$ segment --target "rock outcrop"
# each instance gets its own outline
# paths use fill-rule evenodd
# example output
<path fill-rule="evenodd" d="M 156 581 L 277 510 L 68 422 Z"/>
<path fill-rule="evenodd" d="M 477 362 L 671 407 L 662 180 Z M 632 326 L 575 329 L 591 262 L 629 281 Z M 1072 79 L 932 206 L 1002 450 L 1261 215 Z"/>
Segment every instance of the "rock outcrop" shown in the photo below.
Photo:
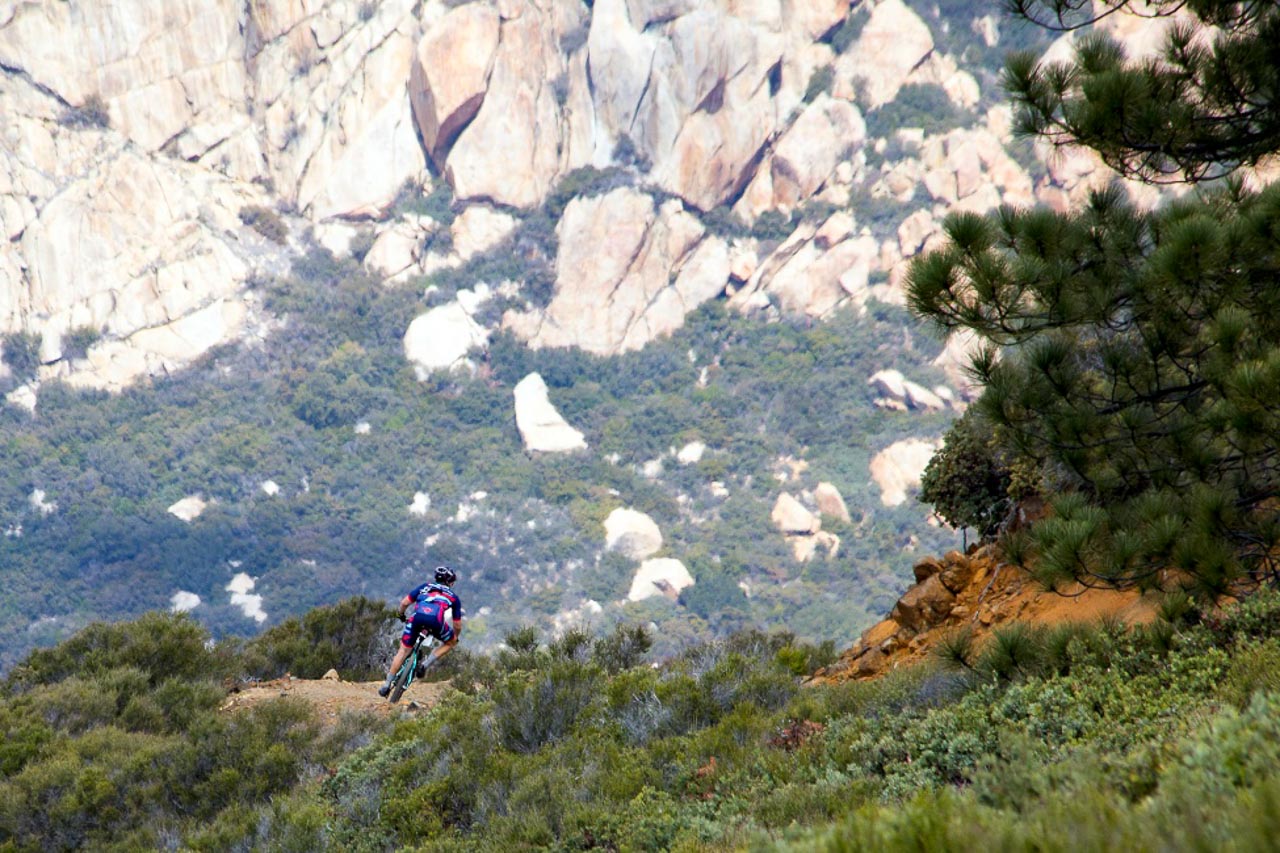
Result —
<path fill-rule="evenodd" d="M 714 237 L 704 239 L 704 226 L 677 201 L 671 200 L 657 208 L 648 194 L 624 187 L 594 198 L 576 198 L 568 204 L 557 230 L 560 239 L 554 296 L 543 311 L 509 312 L 503 323 L 535 348 L 574 346 L 596 353 L 609 354 L 638 349 L 655 338 L 679 328 L 688 312 L 722 292 L 728 279 L 728 251 L 723 241 Z"/>
<path fill-rule="evenodd" d="M 881 489 L 881 503 L 886 506 L 898 506 L 906 500 L 908 491 L 919 486 L 921 477 L 930 460 L 941 445 L 941 441 L 927 441 L 919 439 L 907 439 L 893 444 L 877 453 L 870 462 L 870 471 L 872 478 Z"/>
<path fill-rule="evenodd" d="M 897 128 L 890 139 L 867 140 L 863 113 L 891 103 L 908 82 L 940 86 L 957 106 L 973 109 L 982 94 L 962 59 L 939 50 L 929 25 L 900 0 L 874 0 L 852 10 L 866 19 L 854 43 L 837 55 L 829 36 L 851 11 L 846 0 L 794 0 L 785 4 L 630 0 L 479 0 L 468 4 L 259 0 L 252 3 L 124 0 L 91 6 L 31 0 L 0 7 L 0 224 L 9 240 L 0 246 L 0 332 L 22 330 L 42 336 L 42 378 L 111 389 L 180 367 L 215 345 L 262 334 L 271 325 L 243 286 L 250 277 L 280 275 L 311 238 L 338 251 L 352 248 L 352 221 L 378 221 L 365 265 L 398 284 L 502 248 L 524 216 L 580 167 L 624 167 L 633 185 L 568 201 L 557 228 L 556 281 L 550 304 L 515 299 L 503 323 L 533 347 L 578 347 L 604 355 L 634 350 L 680 326 L 691 309 L 728 292 L 736 309 L 821 318 L 846 305 L 863 310 L 871 298 L 902 305 L 905 262 L 939 242 L 945 213 L 1042 202 L 1063 209 L 1112 177 L 1091 154 L 1040 150 L 1041 167 L 1010 156 L 1010 110 L 993 107 L 973 125 L 930 134 L 921 128 Z M 452 228 L 417 214 L 385 221 L 402 192 L 443 180 L 453 195 Z M 766 214 L 799 215 L 785 238 L 756 239 L 727 227 L 727 203 L 748 228 Z M 1158 26 L 1115 15 L 1105 25 L 1148 50 Z M 85 359 L 64 358 L 61 339 L 78 327 L 102 334 Z M 243 211 L 270 223 L 275 243 L 239 222 Z M 863 200 L 902 205 L 892 222 L 864 209 Z M 997 27 L 977 20 L 974 38 L 999 39 Z M 1154 190 L 1129 185 L 1142 204 L 1156 202 Z M 1066 58 L 1075 42 L 1064 37 L 1050 54 Z M 35 399 L 34 384 L 11 397 L 26 404 Z M 493 328 L 461 336 L 475 345 Z M 466 325 L 453 308 L 450 329 Z"/>
<path fill-rule="evenodd" d="M 1156 616 L 1156 603 L 1133 590 L 1069 589 L 1063 594 L 1047 591 L 1034 582 L 1025 570 L 1002 562 L 998 550 L 990 546 L 971 546 L 968 552 L 952 551 L 940 557 L 927 556 L 914 565 L 915 583 L 896 603 L 888 617 L 867 629 L 835 664 L 818 672 L 814 680 L 828 682 L 875 677 L 890 669 L 923 659 L 949 637 L 963 630 L 980 644 L 995 630 L 1014 621 L 1048 623 L 1087 622 L 1111 616 L 1132 625 L 1149 622 Z"/>
<path fill-rule="evenodd" d="M 514 388 L 515 418 L 518 430 L 528 451 L 550 453 L 582 450 L 587 447 L 583 434 L 569 425 L 549 401 L 547 385 L 539 374 L 533 373 L 521 380 Z"/>
<path fill-rule="evenodd" d="M 472 369 L 475 365 L 468 358 L 469 353 L 486 345 L 489 338 L 489 331 L 475 319 L 476 312 L 493 296 L 490 288 L 484 284 L 479 284 L 472 290 L 459 291 L 453 301 L 433 308 L 415 318 L 410 324 L 403 341 L 405 356 L 415 367 L 419 381 L 427 379 L 432 371 L 460 368 Z"/>
<path fill-rule="evenodd" d="M 662 548 L 663 540 L 662 534 L 656 522 L 649 516 L 636 510 L 618 507 L 611 512 L 604 522 L 606 550 L 616 551 L 632 559 L 643 560 L 651 556 Z"/>
<path fill-rule="evenodd" d="M 635 574 L 626 599 L 633 602 L 660 595 L 675 600 L 683 589 L 694 584 L 694 579 L 682 562 L 672 558 L 656 558 L 646 560 L 641 564 Z"/>

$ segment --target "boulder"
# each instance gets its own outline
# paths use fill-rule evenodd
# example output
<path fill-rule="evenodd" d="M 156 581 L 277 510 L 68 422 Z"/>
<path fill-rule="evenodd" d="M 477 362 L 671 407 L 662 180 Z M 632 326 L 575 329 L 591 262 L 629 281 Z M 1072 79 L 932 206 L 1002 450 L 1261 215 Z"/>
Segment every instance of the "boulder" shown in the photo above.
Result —
<path fill-rule="evenodd" d="M 185 522 L 189 523 L 202 514 L 209 504 L 199 495 L 191 495 L 176 502 L 167 508 L 167 512 Z"/>
<path fill-rule="evenodd" d="M 810 535 L 816 533 L 820 528 L 821 524 L 820 519 L 803 506 L 798 500 L 784 491 L 777 499 L 771 514 L 771 521 L 785 534 L 797 534 Z"/>
<path fill-rule="evenodd" d="M 695 464 L 701 461 L 707 449 L 706 443 L 695 441 L 687 444 L 678 451 L 676 455 L 677 461 L 683 465 Z"/>
<path fill-rule="evenodd" d="M 969 585 L 975 574 L 975 566 L 969 558 L 957 552 L 952 552 L 947 555 L 945 567 L 938 575 L 946 588 L 952 592 L 957 594 Z"/>
<path fill-rule="evenodd" d="M 646 560 L 642 563 L 635 574 L 627 596 L 628 600 L 634 602 L 658 595 L 664 595 L 672 599 L 676 598 L 681 590 L 694 584 L 694 579 L 681 561 L 671 558 L 655 558 Z"/>
<path fill-rule="evenodd" d="M 834 558 L 838 552 L 841 539 L 837 536 L 827 531 L 820 530 L 810 535 L 798 535 L 788 537 L 796 561 L 802 563 L 809 562 L 816 554 L 819 548 L 826 548 L 828 560 Z"/>
<path fill-rule="evenodd" d="M 606 550 L 617 551 L 632 559 L 643 560 L 653 555 L 662 547 L 663 539 L 660 529 L 650 516 L 638 511 L 621 507 L 612 511 L 604 523 L 606 538 Z"/>
<path fill-rule="evenodd" d="M 518 430 L 527 450 L 531 452 L 567 452 L 585 449 L 587 445 L 581 432 L 571 427 L 561 416 L 549 401 L 547 385 L 539 374 L 533 373 L 521 380 L 514 388 L 515 416 Z"/>
<path fill-rule="evenodd" d="M 828 516 L 849 524 L 851 518 L 847 506 L 838 488 L 827 482 L 822 482 L 814 489 L 814 498 L 821 515 Z"/>
<path fill-rule="evenodd" d="M 917 583 L 921 582 L 943 570 L 944 565 L 936 556 L 930 555 L 918 561 L 913 567 L 913 574 Z"/>
<path fill-rule="evenodd" d="M 333 681 L 340 681 L 341 679 L 336 669 L 331 668 L 322 676 L 322 680 Z"/>
<path fill-rule="evenodd" d="M 919 632 L 939 622 L 948 615 L 955 600 L 955 595 L 947 589 L 938 575 L 932 575 L 908 590 L 896 604 L 889 617 L 911 631 Z"/>
<path fill-rule="evenodd" d="M 941 441 L 928 441 L 913 438 L 897 442 L 877 453 L 870 462 L 870 471 L 873 481 L 880 487 L 882 504 L 886 506 L 897 506 L 906 501 L 908 490 L 919 487 L 921 477 L 926 466 L 941 445 Z"/>
<path fill-rule="evenodd" d="M 509 214 L 486 205 L 470 205 L 457 216 L 450 227 L 453 249 L 464 262 L 481 253 L 498 245 L 510 235 L 516 226 L 516 220 Z"/>
<path fill-rule="evenodd" d="M 419 381 L 427 380 L 432 371 L 452 368 L 463 364 L 468 354 L 474 349 L 484 347 L 488 341 L 488 330 L 476 322 L 460 300 L 433 308 L 413 320 L 405 333 L 403 344 L 406 357 L 414 366 Z"/>

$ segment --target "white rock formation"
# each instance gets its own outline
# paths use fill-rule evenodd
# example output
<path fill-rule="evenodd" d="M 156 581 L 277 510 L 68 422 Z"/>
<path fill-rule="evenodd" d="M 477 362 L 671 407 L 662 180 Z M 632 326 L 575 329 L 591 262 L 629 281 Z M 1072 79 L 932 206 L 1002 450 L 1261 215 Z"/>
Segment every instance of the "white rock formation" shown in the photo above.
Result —
<path fill-rule="evenodd" d="M 47 500 L 47 494 L 44 489 L 35 488 L 29 496 L 28 502 L 32 508 L 42 516 L 47 516 L 52 514 L 58 510 L 58 503 L 54 501 Z"/>
<path fill-rule="evenodd" d="M 634 560 L 643 560 L 653 555 L 662 547 L 663 539 L 660 529 L 650 516 L 636 510 L 621 507 L 613 510 L 604 522 L 606 550 L 617 551 Z"/>
<path fill-rule="evenodd" d="M 182 499 L 169 506 L 166 511 L 185 522 L 189 523 L 201 515 L 210 504 L 199 495 L 193 495 Z"/>
<path fill-rule="evenodd" d="M 840 537 L 827 531 L 818 530 L 814 534 L 788 537 L 796 561 L 803 563 L 808 562 L 816 555 L 819 548 L 826 549 L 826 559 L 832 559 L 838 554 L 840 543 Z"/>
<path fill-rule="evenodd" d="M 940 411 L 947 408 L 947 403 L 942 397 L 917 383 L 905 379 L 900 371 L 888 369 L 879 371 L 869 378 L 868 382 L 889 398 L 891 404 L 886 408 L 897 408 L 892 401 L 901 402 L 912 410 Z"/>
<path fill-rule="evenodd" d="M 260 483 L 259 487 L 262 492 L 269 496 L 274 496 L 278 494 L 280 490 L 279 484 L 272 480 L 267 480 Z"/>
<path fill-rule="evenodd" d="M 820 515 L 834 518 L 847 523 L 852 521 L 846 504 L 838 488 L 829 482 L 822 482 L 814 489 L 814 499 L 819 511 Z"/>
<path fill-rule="evenodd" d="M 689 442 L 677 452 L 676 457 L 677 461 L 683 465 L 695 464 L 701 461 L 707 449 L 706 444 L 700 441 Z"/>
<path fill-rule="evenodd" d="M 268 618 L 263 608 L 263 596 L 252 592 L 256 584 L 256 579 L 241 571 L 235 575 L 225 588 L 230 594 L 230 605 L 240 607 L 245 617 L 253 619 L 256 623 L 262 623 Z"/>
<path fill-rule="evenodd" d="M 199 606 L 201 602 L 200 596 L 192 592 L 179 590 L 171 596 L 170 602 L 171 604 L 170 608 L 172 612 L 188 612 Z"/>
<path fill-rule="evenodd" d="M 582 433 L 569 425 L 549 401 L 547 385 L 539 374 L 533 373 L 521 380 L 514 388 L 515 415 L 517 426 L 526 449 L 531 452 L 567 452 L 585 449 L 587 445 Z"/>
<path fill-rule="evenodd" d="M 872 109 L 892 101 L 911 73 L 933 50 L 934 44 L 929 27 L 901 0 L 880 0 L 873 7 L 869 18 L 858 38 L 839 59 L 836 66 L 836 96 L 850 98 L 856 93 L 858 102 Z"/>
<path fill-rule="evenodd" d="M 663 595 L 675 599 L 681 590 L 694 584 L 694 579 L 681 561 L 673 558 L 656 558 L 647 560 L 641 564 L 633 578 L 627 597 L 629 601 L 635 602 L 657 595 Z"/>
<path fill-rule="evenodd" d="M 820 519 L 803 506 L 797 499 L 788 493 L 779 494 L 771 513 L 771 520 L 784 534 L 811 535 L 817 532 L 821 526 Z"/>
<path fill-rule="evenodd" d="M 451 233 L 453 249 L 464 262 L 479 254 L 492 248 L 508 237 L 515 228 L 516 220 L 509 214 L 483 204 L 470 205 L 457 216 L 451 226 Z"/>
<path fill-rule="evenodd" d="M 735 210 L 748 222 L 753 221 L 762 211 L 774 209 L 789 213 L 802 202 L 810 199 L 832 175 L 844 152 L 858 148 L 865 140 L 865 124 L 857 108 L 847 101 L 833 99 L 824 93 L 809 104 L 778 141 L 764 164 L 759 168 Z"/>
<path fill-rule="evenodd" d="M 676 201 L 670 201 L 657 210 L 648 194 L 621 187 L 600 197 L 574 199 L 567 207 L 557 230 L 559 241 L 555 294 L 545 310 L 530 313 L 508 312 L 503 324 L 536 348 L 574 346 L 599 354 L 613 354 L 634 350 L 680 327 L 687 313 L 722 292 L 729 276 L 728 247 L 717 237 L 704 238 L 704 227 Z"/>
<path fill-rule="evenodd" d="M 430 497 L 427 493 L 420 491 L 415 492 L 413 500 L 409 507 L 409 512 L 414 515 L 419 516 L 425 516 L 431 505 Z"/>
<path fill-rule="evenodd" d="M 404 336 L 404 350 L 406 358 L 415 366 L 415 373 L 420 381 L 426 380 L 434 370 L 450 369 L 467 364 L 467 355 L 471 350 L 484 347 L 488 343 L 489 331 L 475 321 L 460 293 L 458 300 L 431 309 L 413 320 Z"/>
<path fill-rule="evenodd" d="M 884 506 L 897 506 L 906 501 L 908 491 L 919 487 L 922 474 L 934 454 L 941 446 L 941 440 L 929 441 L 914 438 L 897 442 L 877 453 L 870 462 L 870 475 L 881 490 L 881 501 Z"/>

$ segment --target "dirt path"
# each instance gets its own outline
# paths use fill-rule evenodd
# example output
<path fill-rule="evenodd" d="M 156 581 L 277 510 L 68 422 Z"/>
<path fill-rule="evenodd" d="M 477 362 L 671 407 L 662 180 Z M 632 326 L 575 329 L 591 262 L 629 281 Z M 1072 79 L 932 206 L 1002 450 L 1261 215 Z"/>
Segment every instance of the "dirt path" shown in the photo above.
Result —
<path fill-rule="evenodd" d="M 370 713 L 385 716 L 425 711 L 436 704 L 449 686 L 449 682 L 419 682 L 412 685 L 394 706 L 375 692 L 382 682 L 346 682 L 334 677 L 315 680 L 287 677 L 233 690 L 219 710 L 230 713 L 245 709 L 264 701 L 284 697 L 291 697 L 313 704 L 325 723 L 335 722 L 343 713 Z"/>

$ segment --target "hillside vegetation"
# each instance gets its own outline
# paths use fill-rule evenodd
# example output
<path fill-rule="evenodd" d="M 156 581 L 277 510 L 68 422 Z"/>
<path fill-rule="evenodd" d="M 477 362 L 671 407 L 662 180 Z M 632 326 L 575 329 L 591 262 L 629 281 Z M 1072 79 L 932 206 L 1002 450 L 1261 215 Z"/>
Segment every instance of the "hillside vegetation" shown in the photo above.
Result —
<path fill-rule="evenodd" d="M 822 656 L 787 636 L 750 632 L 698 646 L 654 669 L 644 661 L 650 639 L 642 628 L 625 627 L 595 641 L 577 631 L 543 645 L 532 628 L 513 633 L 495 658 L 459 656 L 448 674 L 455 687 L 430 714 L 395 721 L 356 715 L 323 727 L 313 707 L 285 698 L 226 716 L 217 712 L 226 692 L 219 679 L 293 666 L 307 639 L 350 620 L 359 603 L 308 615 L 310 631 L 297 625 L 250 642 L 207 645 L 207 635 L 186 616 L 148 615 L 135 623 L 92 627 L 53 649 L 35 652 L 5 680 L 1 702 L 0 849 L 180 847 L 198 849 L 724 849 L 751 846 L 841 849 L 1265 849 L 1280 831 L 1280 595 L 1268 590 L 1224 611 L 1202 612 L 1172 598 L 1154 625 L 1132 631 L 1118 624 L 1008 627 L 962 666 L 937 660 L 872 681 L 805 688 L 800 677 Z M 351 641 L 358 658 L 379 624 L 372 617 Z"/>

